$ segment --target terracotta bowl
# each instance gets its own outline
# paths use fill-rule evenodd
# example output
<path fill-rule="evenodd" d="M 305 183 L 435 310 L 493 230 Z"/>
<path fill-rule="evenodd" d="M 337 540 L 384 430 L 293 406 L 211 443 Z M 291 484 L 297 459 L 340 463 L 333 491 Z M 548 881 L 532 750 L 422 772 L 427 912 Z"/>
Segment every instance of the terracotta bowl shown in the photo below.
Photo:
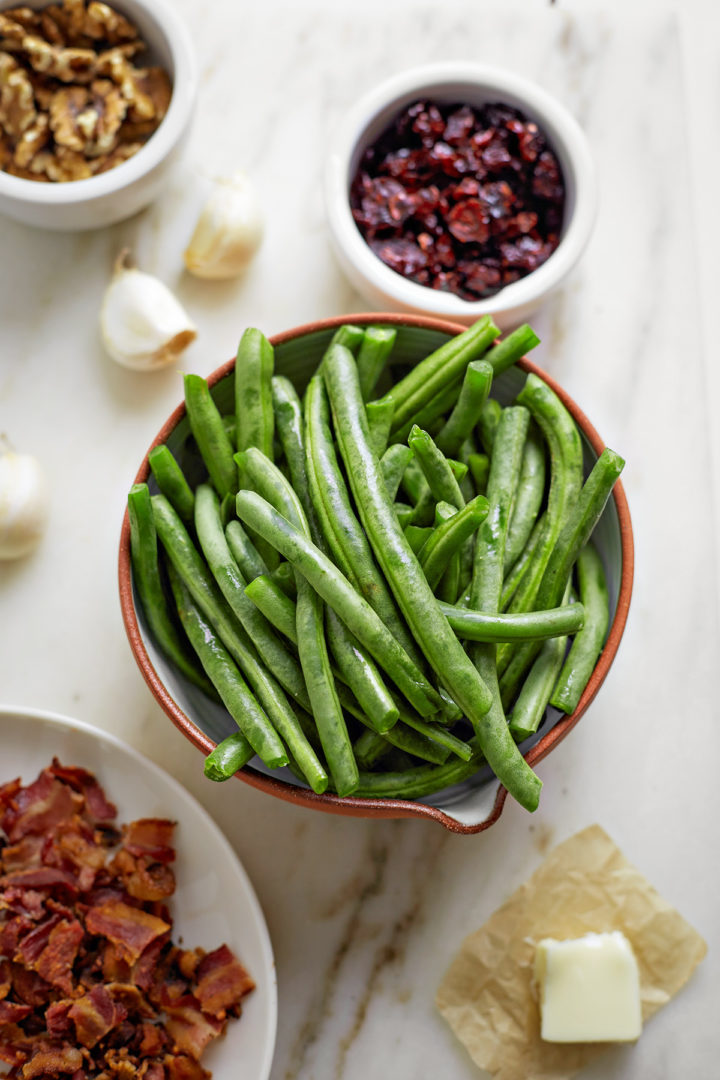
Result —
<path fill-rule="evenodd" d="M 486 766 L 468 781 L 421 800 L 406 801 L 318 795 L 301 785 L 287 769 L 271 771 L 256 759 L 237 774 L 238 778 L 267 793 L 304 807 L 353 817 L 428 818 L 457 833 L 476 833 L 492 825 L 502 813 L 506 792 Z M 205 755 L 236 728 L 229 714 L 186 680 L 155 646 L 138 603 L 132 579 L 129 524 L 126 512 L 122 527 L 119 557 L 119 586 L 123 618 L 133 654 L 154 696 L 175 725 Z M 634 556 L 630 516 L 622 484 L 618 482 L 593 536 L 606 568 L 611 602 L 611 623 L 605 647 L 575 712 L 570 717 L 550 709 L 538 733 L 521 747 L 532 766 L 544 758 L 576 725 L 600 689 L 617 652 L 627 618 L 632 589 Z M 415 363 L 464 328 L 458 324 L 420 316 L 373 313 L 338 317 L 308 324 L 273 336 L 277 371 L 289 376 L 301 391 L 336 328 L 343 323 L 392 325 L 399 331 L 392 358 L 395 363 Z M 605 447 L 601 438 L 577 405 L 552 379 L 525 358 L 495 381 L 493 391 L 503 404 L 511 402 L 523 384 L 524 373 L 533 371 L 552 387 L 575 418 L 583 437 L 586 471 Z M 163 425 L 152 445 L 166 442 L 191 477 L 194 457 L 187 444 L 189 431 L 184 404 L 180 404 Z M 227 362 L 209 377 L 213 395 L 222 411 L 232 411 L 234 361 Z M 154 487 L 146 454 L 134 480 Z"/>

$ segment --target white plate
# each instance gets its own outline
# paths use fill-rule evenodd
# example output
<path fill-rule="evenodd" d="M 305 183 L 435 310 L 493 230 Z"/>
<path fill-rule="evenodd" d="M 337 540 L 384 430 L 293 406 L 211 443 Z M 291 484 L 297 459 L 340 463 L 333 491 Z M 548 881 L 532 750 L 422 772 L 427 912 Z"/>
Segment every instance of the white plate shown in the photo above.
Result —
<path fill-rule="evenodd" d="M 276 1035 L 277 993 L 276 976 L 271 944 L 265 920 L 250 881 L 231 846 L 204 808 L 170 775 L 117 738 L 78 721 L 50 713 L 0 705 L 0 784 L 19 775 L 27 785 L 56 755 L 64 765 L 79 765 L 92 772 L 118 810 L 118 822 L 128 822 L 148 815 L 176 820 L 176 891 L 169 904 L 174 919 L 173 940 L 187 948 L 197 946 L 211 949 L 225 943 L 231 948 L 256 981 L 256 989 L 245 999 L 241 1019 L 229 1022 L 225 1035 L 210 1045 L 201 1062 L 217 1080 L 236 1080 L 241 1076 L 259 1080 L 268 1080 Z"/>

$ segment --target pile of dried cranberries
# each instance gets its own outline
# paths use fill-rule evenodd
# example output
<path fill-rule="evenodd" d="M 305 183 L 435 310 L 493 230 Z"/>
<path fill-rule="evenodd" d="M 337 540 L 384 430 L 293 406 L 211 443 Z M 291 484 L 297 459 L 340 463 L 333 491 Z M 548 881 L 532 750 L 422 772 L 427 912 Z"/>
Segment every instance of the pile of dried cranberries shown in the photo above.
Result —
<path fill-rule="evenodd" d="M 517 109 L 497 102 L 477 108 L 420 101 L 404 109 L 373 144 L 365 150 L 350 189 L 351 209 L 359 230 L 375 254 L 393 270 L 419 284 L 454 293 L 467 300 L 484 299 L 541 266 L 558 246 L 563 218 L 565 191 L 561 167 L 541 130 Z"/>

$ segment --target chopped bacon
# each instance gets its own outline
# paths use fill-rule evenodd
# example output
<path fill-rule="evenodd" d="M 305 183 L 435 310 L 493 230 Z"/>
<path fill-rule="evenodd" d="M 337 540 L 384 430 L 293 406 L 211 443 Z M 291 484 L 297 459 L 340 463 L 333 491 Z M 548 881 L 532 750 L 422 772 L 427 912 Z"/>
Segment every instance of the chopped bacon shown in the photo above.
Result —
<path fill-rule="evenodd" d="M 114 1000 L 102 984 L 98 984 L 87 994 L 76 1000 L 69 1011 L 69 1016 L 74 1022 L 78 1041 L 85 1047 L 92 1048 L 98 1041 L 127 1017 L 127 1009 L 120 1003 Z"/>
<path fill-rule="evenodd" d="M 236 1004 L 256 986 L 246 970 L 226 945 L 222 945 L 214 951 L 207 953 L 199 963 L 196 974 L 197 982 L 194 992 L 204 1012 L 219 1018 L 223 1018 L 227 1009 Z"/>
<path fill-rule="evenodd" d="M 0 1061 L 10 1066 L 9 1080 L 207 1080 L 211 1076 L 198 1062 L 206 1045 L 224 1031 L 228 1016 L 238 1016 L 241 999 L 255 984 L 225 944 L 211 952 L 180 948 L 171 942 L 172 920 L 166 901 L 175 891 L 173 822 L 160 818 L 140 819 L 118 829 L 114 809 L 92 774 L 80 767 L 65 767 L 57 759 L 25 788 L 18 778 L 0 787 L 0 825 L 7 840 L 0 840 Z"/>
<path fill-rule="evenodd" d="M 145 856 L 156 862 L 170 862 L 175 860 L 175 852 L 172 845 L 175 823 L 169 820 L 156 818 L 145 818 L 133 822 L 123 827 L 122 834 L 122 847 L 131 854 L 140 857 Z"/>
<path fill-rule="evenodd" d="M 165 1007 L 166 1019 L 165 1028 L 179 1050 L 188 1053 L 198 1061 L 208 1043 L 222 1032 L 224 1023 L 202 1013 L 198 1000 L 192 995 L 188 993 L 173 1004 Z"/>
<path fill-rule="evenodd" d="M 120 956 L 131 962 L 136 961 L 150 942 L 171 929 L 169 924 L 142 909 L 133 907 L 119 901 L 110 901 L 102 905 L 90 908 L 86 920 L 86 927 L 91 934 L 97 934 L 107 938 L 117 946 Z"/>
<path fill-rule="evenodd" d="M 32 1011 L 32 1006 L 4 1000 L 0 1001 L 0 1025 L 11 1023 L 15 1023 L 26 1018 Z"/>
<path fill-rule="evenodd" d="M 76 895 L 78 890 L 76 878 L 68 872 L 52 867 L 41 867 L 32 867 L 27 870 L 16 870 L 0 878 L 0 887 L 11 886 L 32 889 L 65 889 Z"/>
<path fill-rule="evenodd" d="M 197 1060 L 184 1054 L 168 1055 L 164 1058 L 165 1072 L 164 1076 L 169 1080 L 206 1080 L 212 1075 L 203 1068 Z"/>
<path fill-rule="evenodd" d="M 45 1014 L 45 1021 L 48 1033 L 52 1036 L 57 1037 L 66 1037 L 71 1035 L 73 1030 L 72 1020 L 69 1015 L 70 1010 L 73 1004 L 73 999 L 65 999 L 49 1004 Z"/>
<path fill-rule="evenodd" d="M 154 901 L 161 900 L 172 895 L 175 890 L 175 877 L 169 866 L 146 857 L 136 857 L 127 850 L 121 849 L 113 861 L 113 867 L 121 877 L 127 893 L 135 899 Z"/>
<path fill-rule="evenodd" d="M 55 827 L 61 822 L 69 819 L 75 811 L 76 797 L 70 788 L 53 777 L 47 769 L 40 774 L 37 780 L 26 788 L 21 788 L 14 797 L 5 811 L 0 822 L 12 844 L 28 834 L 42 834 Z"/>
<path fill-rule="evenodd" d="M 65 1046 L 58 1049 L 51 1049 L 38 1052 L 23 1066 L 19 1076 L 24 1080 L 32 1080 L 36 1077 L 42 1077 L 50 1075 L 74 1073 L 82 1067 L 83 1059 L 81 1051 L 73 1047 Z"/>
<path fill-rule="evenodd" d="M 41 852 L 46 838 L 41 835 L 26 835 L 17 844 L 5 846 L 0 857 L 0 864 L 4 873 L 19 869 L 24 869 L 41 864 Z"/>
<path fill-rule="evenodd" d="M 87 809 L 91 817 L 99 821 L 112 820 L 117 816 L 117 807 L 107 799 L 101 787 L 92 773 L 80 767 L 62 766 L 56 757 L 48 769 L 53 775 L 84 796 Z"/>

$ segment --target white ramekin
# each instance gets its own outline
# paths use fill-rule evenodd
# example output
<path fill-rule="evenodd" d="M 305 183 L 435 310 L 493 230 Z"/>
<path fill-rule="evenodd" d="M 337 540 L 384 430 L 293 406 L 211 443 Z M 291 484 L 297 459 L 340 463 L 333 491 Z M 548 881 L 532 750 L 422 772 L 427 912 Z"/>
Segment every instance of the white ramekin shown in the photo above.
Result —
<path fill-rule="evenodd" d="M 446 317 L 469 324 L 484 314 L 492 314 L 502 330 L 520 324 L 560 284 L 578 260 L 590 237 L 596 214 L 596 186 L 593 162 L 585 135 L 569 111 L 541 87 L 510 71 L 464 62 L 444 62 L 411 69 L 388 79 L 357 102 L 340 122 L 330 148 L 325 171 L 326 212 L 335 255 L 348 278 L 373 308 Z M 488 298 L 474 302 L 412 282 L 389 268 L 373 253 L 354 222 L 349 201 L 349 187 L 363 152 L 406 105 L 425 98 L 442 103 L 464 103 L 475 106 L 495 101 L 515 106 L 541 127 L 557 156 L 564 174 L 566 201 L 562 236 L 559 246 L 542 266 Z"/>
<path fill-rule="evenodd" d="M 106 226 L 127 218 L 145 207 L 158 196 L 189 132 L 197 91 L 197 70 L 193 43 L 184 22 L 167 0 L 113 0 L 113 5 L 137 27 L 153 62 L 162 65 L 169 73 L 173 89 L 167 114 L 144 146 L 129 160 L 102 174 L 86 179 L 61 183 L 44 183 L 11 176 L 0 170 L 0 212 L 22 223 L 55 230 L 83 230 Z M 36 9 L 47 6 L 48 0 L 23 0 L 26 5 Z M 17 5 L 17 0 L 0 0 L 0 9 Z"/>

